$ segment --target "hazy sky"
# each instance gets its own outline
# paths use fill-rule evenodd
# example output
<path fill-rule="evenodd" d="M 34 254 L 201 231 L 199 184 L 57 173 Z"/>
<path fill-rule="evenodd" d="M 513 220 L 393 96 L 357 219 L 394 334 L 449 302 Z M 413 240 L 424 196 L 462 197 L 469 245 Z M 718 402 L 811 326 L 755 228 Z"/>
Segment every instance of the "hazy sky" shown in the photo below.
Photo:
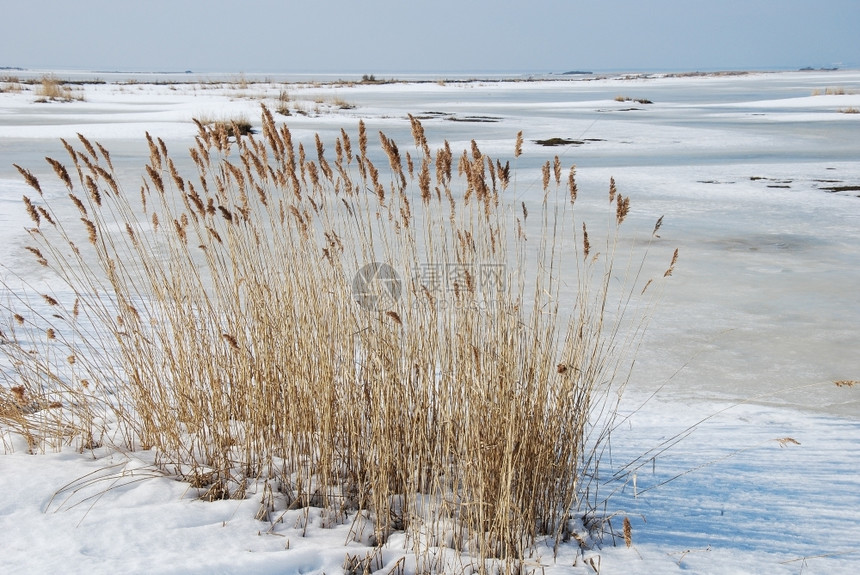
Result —
<path fill-rule="evenodd" d="M 353 72 L 357 73 L 509 71 L 560 72 L 571 70 L 655 70 L 774 69 L 804 67 L 860 67 L 860 0 L 589 0 L 438 0 L 426 2 L 383 0 L 95 0 L 0 0 L 3 32 L 0 36 L 0 66 L 97 70 L 228 72 Z"/>

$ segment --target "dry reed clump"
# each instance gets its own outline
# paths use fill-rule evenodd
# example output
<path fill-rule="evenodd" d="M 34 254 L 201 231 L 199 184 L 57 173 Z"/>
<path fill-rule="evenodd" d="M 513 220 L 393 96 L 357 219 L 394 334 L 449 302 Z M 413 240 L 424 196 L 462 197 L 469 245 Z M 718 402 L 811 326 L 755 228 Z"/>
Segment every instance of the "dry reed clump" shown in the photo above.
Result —
<path fill-rule="evenodd" d="M 339 96 L 334 96 L 327 99 L 326 103 L 335 108 L 342 110 L 348 110 L 356 108 L 355 104 L 350 103 Z"/>
<path fill-rule="evenodd" d="M 289 105 L 291 98 L 290 94 L 287 90 L 281 89 L 278 95 L 275 111 L 280 114 L 286 116 L 290 116 L 291 114 Z"/>
<path fill-rule="evenodd" d="M 79 101 L 84 99 L 83 94 L 75 94 L 69 87 L 64 85 L 59 79 L 52 75 L 44 75 L 34 93 L 38 96 L 37 102 L 69 102 L 77 100 Z"/>
<path fill-rule="evenodd" d="M 371 150 L 367 126 L 359 121 L 357 138 L 342 130 L 329 153 L 318 135 L 313 145 L 300 142 L 263 107 L 261 137 L 234 135 L 202 122 L 190 154 L 197 172 L 188 178 L 180 174 L 163 140 L 147 136 L 151 154 L 141 190 L 132 194 L 117 182 L 108 151 L 80 135 L 77 147 L 63 140 L 72 168 L 49 159 L 69 202 L 48 201 L 35 174 L 17 167 L 37 195 L 24 201 L 32 222 L 29 251 L 40 266 L 55 273 L 63 288 L 38 300 L 21 297 L 22 313 L 11 310 L 2 350 L 21 394 L 58 407 L 26 413 L 4 395 L 2 421 L 23 427 L 34 447 L 77 441 L 82 450 L 110 440 L 124 449 L 153 449 L 160 467 L 201 487 L 207 500 L 243 496 L 252 481 L 272 485 L 261 518 L 277 507 L 324 507 L 332 523 L 351 521 L 356 539 L 381 546 L 393 530 L 406 530 L 419 561 L 429 561 L 429 547 L 447 547 L 477 563 L 479 571 L 518 569 L 538 539 L 560 544 L 599 500 L 594 474 L 607 441 L 616 403 L 645 320 L 626 308 L 640 295 L 639 276 L 627 277 L 631 291 L 619 294 L 613 253 L 630 204 L 612 182 L 603 243 L 577 215 L 575 169 L 565 177 L 558 157 L 544 166 L 543 201 L 510 203 L 511 166 L 482 153 L 475 142 L 457 158 L 447 143 L 432 151 L 419 121 L 411 117 L 415 147 L 406 152 L 380 132 L 382 155 Z M 514 156 L 522 153 L 519 133 Z"/>
<path fill-rule="evenodd" d="M 207 115 L 203 114 L 191 119 L 198 125 L 198 129 L 201 125 L 207 127 L 220 138 L 222 134 L 229 138 L 239 136 L 247 136 L 253 134 L 254 130 L 252 124 L 246 115 L 240 114 L 232 117 L 214 118 Z"/>
<path fill-rule="evenodd" d="M 827 87 L 824 89 L 817 88 L 812 91 L 812 96 L 831 95 L 853 95 L 858 93 L 858 91 L 851 89 L 847 89 L 843 87 Z"/>
<path fill-rule="evenodd" d="M 838 380 L 833 383 L 838 387 L 852 387 L 856 385 L 860 385 L 860 381 L 856 380 Z"/>
<path fill-rule="evenodd" d="M 651 100 L 640 98 L 639 99 L 628 97 L 623 95 L 619 95 L 614 98 L 614 101 L 619 102 L 632 102 L 630 101 L 636 102 L 640 104 L 654 104 Z"/>
<path fill-rule="evenodd" d="M 23 90 L 22 86 L 18 78 L 13 76 L 7 76 L 0 79 L 0 93 L 21 93 Z"/>

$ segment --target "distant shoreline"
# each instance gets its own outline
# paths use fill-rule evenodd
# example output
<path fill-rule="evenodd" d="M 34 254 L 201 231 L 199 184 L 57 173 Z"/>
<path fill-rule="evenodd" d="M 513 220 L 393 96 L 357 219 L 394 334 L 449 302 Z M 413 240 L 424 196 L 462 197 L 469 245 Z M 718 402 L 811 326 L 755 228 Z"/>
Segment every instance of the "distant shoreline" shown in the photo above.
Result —
<path fill-rule="evenodd" d="M 851 68 L 813 68 L 757 70 L 669 71 L 594 72 L 582 70 L 575 70 L 560 72 L 425 72 L 404 72 L 374 75 L 352 73 L 304 72 L 195 72 L 191 70 L 173 72 L 76 70 L 68 69 L 32 69 L 3 65 L 0 69 L 0 82 L 20 81 L 27 83 L 39 81 L 46 76 L 51 76 L 66 84 L 143 83 L 167 84 L 234 83 L 260 84 L 265 83 L 304 83 L 364 85 L 446 83 L 559 81 L 576 82 L 611 79 L 634 80 L 661 78 L 730 77 L 757 74 L 850 72 Z"/>

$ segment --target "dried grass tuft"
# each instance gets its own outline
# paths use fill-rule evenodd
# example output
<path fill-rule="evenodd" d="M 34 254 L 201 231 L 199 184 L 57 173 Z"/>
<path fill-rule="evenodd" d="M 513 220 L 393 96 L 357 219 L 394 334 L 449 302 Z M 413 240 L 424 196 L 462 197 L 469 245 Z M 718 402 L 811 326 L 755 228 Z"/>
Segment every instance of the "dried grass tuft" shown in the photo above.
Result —
<path fill-rule="evenodd" d="M 66 86 L 54 75 L 44 75 L 41 80 L 35 92 L 38 97 L 36 102 L 66 102 L 79 101 L 84 99 L 81 94 L 75 94 L 70 88 Z"/>
<path fill-rule="evenodd" d="M 510 162 L 489 158 L 474 141 L 460 156 L 460 176 L 452 175 L 454 155 L 448 142 L 431 151 L 419 120 L 410 117 L 415 154 L 402 154 L 394 141 L 380 133 L 380 145 L 389 162 L 384 172 L 372 162 L 365 123 L 358 123 L 358 155 L 342 129 L 331 161 L 319 136 L 313 161 L 264 107 L 261 138 L 228 133 L 226 126 L 198 119 L 191 177 L 182 176 L 162 140 L 146 135 L 151 150 L 139 196 L 124 193 L 104 148 L 80 136 L 81 152 L 68 144 L 78 183 L 59 162 L 48 160 L 68 192 L 38 206 L 24 196 L 24 207 L 38 226 L 59 202 L 81 217 L 62 226 L 38 228 L 27 249 L 52 274 L 63 300 L 76 302 L 70 313 L 51 295 L 22 299 L 24 310 L 10 311 L 0 351 L 11 361 L 13 383 L 2 397 L 2 422 L 26 437 L 32 450 L 74 441 L 83 449 L 112 440 L 119 449 L 155 449 L 160 470 L 197 483 L 206 501 L 243 496 L 249 480 L 280 485 L 283 506 L 322 506 L 327 521 L 344 521 L 348 515 L 365 518 L 378 546 L 395 530 L 409 531 L 419 551 L 433 546 L 427 534 L 449 532 L 447 544 L 482 564 L 493 559 L 522 567 L 535 543 L 545 538 L 557 545 L 568 537 L 569 517 L 595 511 L 600 502 L 591 487 L 631 357 L 647 317 L 639 317 L 626 337 L 627 307 L 647 278 L 619 278 L 612 261 L 630 201 L 614 191 L 605 258 L 592 257 L 588 228 L 572 205 L 578 194 L 572 166 L 565 191 L 558 157 L 544 164 L 544 199 L 507 205 L 503 191 L 511 181 Z M 350 558 L 344 569 L 366 569 L 366 559 Z M 38 192 L 38 181 L 28 170 L 17 169 Z M 522 133 L 518 133 L 513 154 L 522 155 Z M 258 516 L 270 517 L 271 496 Z M 70 192 L 79 183 L 85 194 Z"/>

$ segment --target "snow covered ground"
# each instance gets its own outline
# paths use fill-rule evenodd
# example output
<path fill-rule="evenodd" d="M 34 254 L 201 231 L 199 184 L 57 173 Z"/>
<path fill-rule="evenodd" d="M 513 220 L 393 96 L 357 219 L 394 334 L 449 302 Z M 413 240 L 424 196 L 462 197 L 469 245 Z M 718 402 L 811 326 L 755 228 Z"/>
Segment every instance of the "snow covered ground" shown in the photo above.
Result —
<path fill-rule="evenodd" d="M 286 90 L 291 116 L 278 116 L 301 142 L 312 142 L 315 131 L 328 143 L 341 128 L 354 132 L 359 118 L 403 144 L 411 142 L 407 112 L 422 117 L 431 147 L 447 139 L 456 153 L 474 139 L 493 157 L 512 158 L 515 134 L 522 129 L 527 143 L 517 165 L 516 201 L 540 201 L 540 165 L 554 154 L 576 165 L 584 204 L 602 202 L 611 174 L 632 201 L 630 232 L 647 234 L 662 214 L 661 247 L 680 247 L 681 259 L 640 351 L 621 413 L 630 415 L 613 435 L 611 456 L 602 461 L 601 481 L 615 529 L 626 515 L 633 525 L 633 547 L 606 538 L 602 547 L 582 552 L 572 543 L 554 560 L 550 548 L 539 548 L 534 562 L 538 573 L 594 572 L 593 563 L 604 573 L 854 573 L 860 561 L 860 390 L 833 384 L 835 380 L 860 380 L 860 308 L 856 297 L 860 276 L 860 114 L 844 113 L 860 107 L 860 73 L 848 71 L 677 77 L 648 76 L 503 82 L 439 81 L 383 84 L 263 82 L 263 78 L 236 77 L 227 82 L 181 77 L 182 83 L 153 83 L 144 75 L 71 86 L 79 101 L 37 103 L 33 86 L 0 80 L 0 261 L 4 282 L 14 285 L 8 269 L 20 270 L 27 218 L 19 198 L 28 191 L 12 163 L 48 176 L 44 156 L 66 159 L 59 138 L 75 139 L 78 132 L 108 147 L 118 171 L 134 185 L 148 156 L 144 132 L 162 137 L 176 158 L 191 145 L 196 130 L 191 117 L 227 118 L 243 114 L 257 125 L 261 100 L 274 110 Z M 261 493 L 240 501 L 200 502 L 195 488 L 154 474 L 148 453 L 115 453 L 102 448 L 93 453 L 62 452 L 31 456 L 19 449 L 0 456 L 0 564 L 5 572 L 292 573 L 338 573 L 347 553 L 364 555 L 371 550 L 349 540 L 350 524 L 323 527 L 318 513 L 289 512 L 275 525 L 254 520 Z M 400 538 L 393 538 L 383 549 L 378 572 L 387 573 L 406 555 L 406 573 L 416 569 Z M 534 141 L 557 137 L 572 143 L 545 149 Z"/>

